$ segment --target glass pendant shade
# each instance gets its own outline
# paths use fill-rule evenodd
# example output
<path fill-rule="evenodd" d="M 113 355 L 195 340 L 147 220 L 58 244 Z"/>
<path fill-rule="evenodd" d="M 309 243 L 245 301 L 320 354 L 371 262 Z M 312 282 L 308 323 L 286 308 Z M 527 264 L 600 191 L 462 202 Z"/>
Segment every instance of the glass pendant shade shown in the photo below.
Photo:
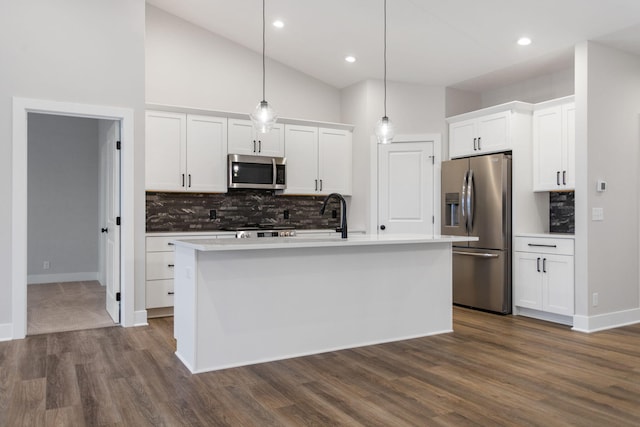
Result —
<path fill-rule="evenodd" d="M 278 116 L 275 110 L 269 105 L 267 101 L 263 100 L 258 104 L 254 110 L 250 115 L 254 127 L 258 132 L 263 133 L 270 132 L 277 120 Z"/>
<path fill-rule="evenodd" d="M 392 123 L 387 116 L 383 116 L 377 123 L 375 129 L 375 133 L 379 143 L 382 144 L 387 144 L 391 143 L 395 135 L 395 131 L 394 127 Z"/>

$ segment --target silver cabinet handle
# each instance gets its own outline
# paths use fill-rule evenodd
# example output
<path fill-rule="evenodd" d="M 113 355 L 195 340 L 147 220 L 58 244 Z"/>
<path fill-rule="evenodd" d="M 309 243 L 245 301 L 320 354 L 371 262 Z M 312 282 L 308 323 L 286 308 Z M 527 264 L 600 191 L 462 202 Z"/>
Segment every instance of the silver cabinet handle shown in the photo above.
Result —
<path fill-rule="evenodd" d="M 528 243 L 528 246 L 533 247 L 540 247 L 553 248 L 557 248 L 557 245 L 553 244 L 554 245 L 546 244 L 540 244 Z"/>
<path fill-rule="evenodd" d="M 170 246 L 174 246 L 174 243 L 170 242 L 168 242 L 169 247 Z"/>
<path fill-rule="evenodd" d="M 474 138 L 473 141 L 474 147 L 474 151 L 477 151 L 477 138 Z"/>
<path fill-rule="evenodd" d="M 560 171 L 557 171 L 557 184 L 559 187 L 560 183 Z"/>
<path fill-rule="evenodd" d="M 323 187 L 323 181 L 321 178 L 319 181 L 320 185 L 319 186 L 319 191 L 322 191 Z"/>
<path fill-rule="evenodd" d="M 181 174 L 181 183 L 182 181 L 181 186 L 184 187 L 185 185 L 185 174 Z"/>
<path fill-rule="evenodd" d="M 170 295 L 174 295 L 174 291 L 168 291 L 167 294 Z"/>
<path fill-rule="evenodd" d="M 536 263 L 537 267 L 536 265 L 537 272 L 540 272 L 540 259 L 538 256 Z"/>
<path fill-rule="evenodd" d="M 258 143 L 258 153 L 261 153 L 261 140 L 259 140 Z"/>
<path fill-rule="evenodd" d="M 315 182 L 315 191 L 318 191 L 318 179 L 316 179 Z"/>
<path fill-rule="evenodd" d="M 173 264 L 170 264 L 166 265 L 170 268 L 172 268 L 176 266 Z"/>
<path fill-rule="evenodd" d="M 253 151 L 255 154 L 256 150 L 256 140 L 253 140 Z"/>
<path fill-rule="evenodd" d="M 192 183 L 191 178 L 191 174 L 188 174 L 188 186 L 190 189 L 192 185 L 191 181 Z"/>
<path fill-rule="evenodd" d="M 564 185 L 568 184 L 566 182 L 566 176 L 567 172 L 565 171 L 563 171 L 563 185 Z"/>
<path fill-rule="evenodd" d="M 481 137 L 478 137 L 478 150 L 481 150 Z"/>
<path fill-rule="evenodd" d="M 453 251 L 453 254 L 459 255 L 470 256 L 485 258 L 497 258 L 500 256 L 496 254 L 484 253 L 465 252 L 461 251 Z"/>
<path fill-rule="evenodd" d="M 546 268 L 546 258 L 543 258 L 543 273 L 547 273 Z"/>

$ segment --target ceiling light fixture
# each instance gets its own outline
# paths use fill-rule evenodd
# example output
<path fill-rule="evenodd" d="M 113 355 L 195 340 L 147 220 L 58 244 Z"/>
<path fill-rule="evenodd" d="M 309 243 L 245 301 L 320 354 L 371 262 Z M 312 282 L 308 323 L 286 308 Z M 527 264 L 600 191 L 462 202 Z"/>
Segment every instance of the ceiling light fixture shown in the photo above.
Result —
<path fill-rule="evenodd" d="M 346 62 L 352 63 L 356 62 L 356 58 L 353 56 L 346 56 L 345 59 Z"/>
<path fill-rule="evenodd" d="M 383 144 L 387 144 L 392 142 L 395 132 L 394 126 L 393 125 L 387 116 L 386 110 L 387 98 L 387 1 L 384 0 L 384 115 L 377 123 L 375 129 L 375 133 L 379 143 Z"/>
<path fill-rule="evenodd" d="M 284 22 L 280 20 L 275 20 L 272 25 L 277 28 L 283 28 L 284 26 Z"/>
<path fill-rule="evenodd" d="M 521 46 L 527 46 L 531 44 L 532 42 L 530 38 L 526 37 L 522 37 L 518 39 L 517 43 Z"/>
<path fill-rule="evenodd" d="M 250 117 L 256 130 L 261 133 L 267 133 L 272 129 L 278 117 L 277 113 L 275 111 L 268 103 L 265 99 L 265 18 L 265 0 L 263 0 L 262 5 L 262 73 L 263 79 L 262 83 L 263 93 L 262 101 L 257 105 Z"/>

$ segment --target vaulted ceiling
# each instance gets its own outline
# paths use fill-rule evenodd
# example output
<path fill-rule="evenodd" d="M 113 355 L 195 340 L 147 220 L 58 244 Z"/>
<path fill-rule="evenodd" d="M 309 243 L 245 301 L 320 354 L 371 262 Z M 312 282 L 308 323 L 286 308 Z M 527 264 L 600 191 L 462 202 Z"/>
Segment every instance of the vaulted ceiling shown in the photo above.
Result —
<path fill-rule="evenodd" d="M 640 0 L 387 0 L 388 54 L 388 80 L 454 87 L 470 90 L 482 91 L 537 75 L 571 67 L 573 63 L 573 45 L 586 40 L 593 40 L 640 55 Z M 266 55 L 271 58 L 338 88 L 342 88 L 366 79 L 380 79 L 383 75 L 383 0 L 266 0 Z M 257 52 L 262 50 L 262 2 L 258 0 L 146 0 L 152 5 Z M 533 42 L 528 46 L 519 46 L 516 42 L 520 36 L 530 37 Z M 277 19 L 284 21 L 284 27 L 279 29 L 270 24 Z M 347 63 L 344 59 L 349 54 L 357 58 L 356 63 Z"/>

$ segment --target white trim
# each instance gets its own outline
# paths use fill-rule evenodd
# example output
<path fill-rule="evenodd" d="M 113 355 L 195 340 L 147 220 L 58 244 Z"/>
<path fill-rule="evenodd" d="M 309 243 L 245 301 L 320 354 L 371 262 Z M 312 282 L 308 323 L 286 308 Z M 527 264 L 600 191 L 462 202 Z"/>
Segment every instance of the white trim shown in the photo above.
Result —
<path fill-rule="evenodd" d="M 562 315 L 523 307 L 516 306 L 514 309 L 514 315 L 534 318 L 540 320 L 552 322 L 562 324 L 568 326 L 572 326 L 574 321 L 573 316 Z"/>
<path fill-rule="evenodd" d="M 121 124 L 122 157 L 121 182 L 121 215 L 123 219 L 121 229 L 121 326 L 134 326 L 134 306 L 135 284 L 134 279 L 135 239 L 133 227 L 135 221 L 134 210 L 134 109 L 13 97 L 12 183 L 12 232 L 11 236 L 12 244 L 12 336 L 15 340 L 26 337 L 27 313 L 26 294 L 27 270 L 27 113 L 37 113 L 112 120 L 118 120 Z"/>
<path fill-rule="evenodd" d="M 0 324 L 0 342 L 5 341 L 9 341 L 13 339 L 13 335 L 12 331 L 13 331 L 12 325 L 11 323 L 7 323 L 5 324 Z"/>
<path fill-rule="evenodd" d="M 640 308 L 636 308 L 634 309 L 626 310 L 598 315 L 590 316 L 575 315 L 573 330 L 581 332 L 590 333 L 610 329 L 621 327 L 633 324 L 640 323 Z"/>
<path fill-rule="evenodd" d="M 147 314 L 147 310 L 140 310 L 134 312 L 134 326 L 146 326 L 148 325 Z"/>
<path fill-rule="evenodd" d="M 98 281 L 99 273 L 97 272 L 79 272 L 75 273 L 49 274 L 27 275 L 27 284 L 31 285 L 48 283 L 65 282 L 88 281 Z"/>

